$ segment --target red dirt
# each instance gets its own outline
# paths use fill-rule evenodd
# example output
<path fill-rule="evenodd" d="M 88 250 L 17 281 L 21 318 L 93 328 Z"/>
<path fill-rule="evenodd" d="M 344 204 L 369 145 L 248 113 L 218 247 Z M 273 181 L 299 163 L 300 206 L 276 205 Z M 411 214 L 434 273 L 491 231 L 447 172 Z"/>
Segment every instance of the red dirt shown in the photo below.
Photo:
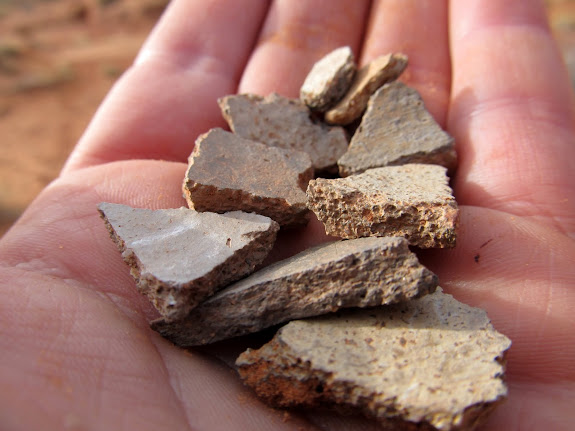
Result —
<path fill-rule="evenodd" d="M 0 141 L 3 149 L 0 155 L 0 235 L 5 231 L 43 187 L 55 177 L 101 101 L 119 75 L 131 64 L 139 48 L 166 6 L 168 0 L 27 0 L 0 0 Z"/>

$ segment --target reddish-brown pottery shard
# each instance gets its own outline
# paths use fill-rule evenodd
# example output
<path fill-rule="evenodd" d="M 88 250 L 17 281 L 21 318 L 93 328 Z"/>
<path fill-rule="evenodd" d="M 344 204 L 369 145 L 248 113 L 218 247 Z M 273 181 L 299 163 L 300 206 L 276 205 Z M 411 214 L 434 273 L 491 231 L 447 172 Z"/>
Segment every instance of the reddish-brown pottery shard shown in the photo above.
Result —
<path fill-rule="evenodd" d="M 124 205 L 102 202 L 98 207 L 112 238 L 118 247 L 124 260 L 131 268 L 131 273 L 136 280 L 139 290 L 150 299 L 166 321 L 182 318 L 200 302 L 222 287 L 252 272 L 266 257 L 273 246 L 279 226 L 276 222 L 264 216 L 236 211 L 223 214 L 201 213 L 185 208 L 156 210 L 134 208 Z"/>
<path fill-rule="evenodd" d="M 487 415 L 507 396 L 507 387 L 502 379 L 504 372 L 504 355 L 511 343 L 509 339 L 495 330 L 484 311 L 461 303 L 438 288 L 436 292 L 418 299 L 390 306 L 364 310 L 347 310 L 321 317 L 290 322 L 278 331 L 273 340 L 258 350 L 249 350 L 240 355 L 236 363 L 242 378 L 262 398 L 275 407 L 309 407 L 326 406 L 346 411 L 353 409 L 380 421 L 386 429 L 417 430 L 473 430 L 483 422 Z"/>
<path fill-rule="evenodd" d="M 331 52 L 315 63 L 306 78 L 300 90 L 300 100 L 313 110 L 323 112 L 332 106 L 337 102 L 345 95 L 349 88 L 356 71 L 353 53 L 350 47 L 341 47 Z"/>
<path fill-rule="evenodd" d="M 183 321 L 170 323 L 160 320 L 152 322 L 152 328 L 176 344 L 182 346 L 200 345 L 254 332 L 293 319 L 323 314 L 347 307 L 367 307 L 403 301 L 433 292 L 438 282 L 435 275 L 419 263 L 404 238 L 363 238 L 355 240 L 341 241 L 321 245 L 269 266 L 225 288 L 195 308 Z"/>
<path fill-rule="evenodd" d="M 310 112 L 306 105 L 300 101 L 286 98 L 276 94 L 272 94 L 266 97 L 250 94 L 228 95 L 218 101 L 223 115 L 233 132 L 242 138 L 254 140 L 270 146 L 291 150 L 303 151 L 309 154 L 315 169 L 319 171 L 337 170 L 336 163 L 347 149 L 348 140 L 342 127 L 332 127 L 313 121 L 310 116 Z"/>
<path fill-rule="evenodd" d="M 271 218 L 283 226 L 295 226 L 307 224 L 308 219 L 305 190 L 309 181 L 313 176 L 313 170 L 309 156 L 305 153 L 298 151 L 290 151 L 267 146 L 263 144 L 242 138 L 221 129 L 213 129 L 197 139 L 194 149 L 189 159 L 189 165 L 183 185 L 184 194 L 190 208 L 199 211 L 224 212 L 234 210 L 239 210 L 261 214 Z"/>
<path fill-rule="evenodd" d="M 401 236 L 407 238 L 410 244 L 423 248 L 438 247 L 455 247 L 459 213 L 458 207 L 448 183 L 446 168 L 437 165 L 417 164 L 370 169 L 361 174 L 337 179 L 318 179 L 310 181 L 307 192 L 308 206 L 324 225 L 327 234 L 344 238 L 354 238 L 372 236 Z"/>
<path fill-rule="evenodd" d="M 346 95 L 331 109 L 325 113 L 325 121 L 330 124 L 348 125 L 360 117 L 366 109 L 369 99 L 373 93 L 385 83 L 393 81 L 398 78 L 407 66 L 407 57 L 403 54 L 398 53 L 396 54 L 389 54 L 378 57 L 358 71 Z"/>
<path fill-rule="evenodd" d="M 412 163 L 425 163 L 442 165 L 451 170 L 455 168 L 457 159 L 454 147 L 454 139 L 441 128 L 426 109 L 420 96 L 415 89 L 411 88 L 400 82 L 393 82 L 382 87 L 372 96 L 360 125 L 353 136 L 348 150 L 338 161 L 340 176 L 346 176 L 359 173 L 371 168 Z"/>

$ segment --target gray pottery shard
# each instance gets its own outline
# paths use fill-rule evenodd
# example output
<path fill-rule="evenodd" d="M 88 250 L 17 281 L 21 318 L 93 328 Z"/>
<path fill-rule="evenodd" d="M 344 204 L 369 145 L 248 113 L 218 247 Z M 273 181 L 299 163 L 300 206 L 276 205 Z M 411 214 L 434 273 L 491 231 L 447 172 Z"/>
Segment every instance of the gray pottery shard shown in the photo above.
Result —
<path fill-rule="evenodd" d="M 495 330 L 484 311 L 461 303 L 438 289 L 435 293 L 410 302 L 368 310 L 349 310 L 326 316 L 291 322 L 279 330 L 273 340 L 258 350 L 249 350 L 240 355 L 236 363 L 242 378 L 262 398 L 272 405 L 283 407 L 313 407 L 325 405 L 340 410 L 355 409 L 381 422 L 386 429 L 417 430 L 472 430 L 478 427 L 488 415 L 507 395 L 507 387 L 502 379 L 504 372 L 504 355 L 511 343 L 509 339 Z"/>
<path fill-rule="evenodd" d="M 183 185 L 184 194 L 190 208 L 200 211 L 224 212 L 234 210 L 239 210 L 261 214 L 271 218 L 283 226 L 294 226 L 307 224 L 308 218 L 305 190 L 309 181 L 313 176 L 313 170 L 310 158 L 307 154 L 299 151 L 289 151 L 241 138 L 221 129 L 213 129 L 197 139 L 194 149 L 189 159 L 189 165 Z"/>
<path fill-rule="evenodd" d="M 202 345 L 224 339 L 255 332 L 289 320 L 323 314 L 347 307 L 368 307 L 408 300 L 434 291 L 438 283 L 435 275 L 419 263 L 403 238 L 365 238 L 326 244 L 305 251 L 288 259 L 273 264 L 227 287 L 198 306 L 183 321 L 170 323 L 160 320 L 152 322 L 152 328 L 176 344 L 182 346 Z"/>
<path fill-rule="evenodd" d="M 386 83 L 396 80 L 406 68 L 408 60 L 404 54 L 397 53 L 395 54 L 388 54 L 377 58 L 363 67 L 357 72 L 349 90 L 343 98 L 332 108 L 325 113 L 325 121 L 330 124 L 348 125 L 360 117 L 366 109 L 370 97 L 376 90 Z"/>
<path fill-rule="evenodd" d="M 218 101 L 223 115 L 233 132 L 243 138 L 260 142 L 269 146 L 292 150 L 302 151 L 308 153 L 316 170 L 323 171 L 337 169 L 336 165 L 337 161 L 347 149 L 348 142 L 344 130 L 340 127 L 332 127 L 312 121 L 309 109 L 301 101 L 289 99 L 273 93 L 265 98 L 254 94 L 228 95 Z"/>
<path fill-rule="evenodd" d="M 339 179 L 318 179 L 310 181 L 307 192 L 308 206 L 324 225 L 327 234 L 343 238 L 353 238 L 373 236 L 401 236 L 407 238 L 410 244 L 423 248 L 450 248 L 455 246 L 459 216 L 458 207 L 448 183 L 446 168 L 437 165 L 417 164 L 409 164 L 401 166 L 393 166 L 368 170 L 361 174 Z"/>
<path fill-rule="evenodd" d="M 359 173 L 371 168 L 412 163 L 425 163 L 442 165 L 451 170 L 455 168 L 457 160 L 453 138 L 441 128 L 426 109 L 418 91 L 399 82 L 393 82 L 382 87 L 373 95 L 359 127 L 352 138 L 348 150 L 338 161 L 340 176 L 346 176 Z"/>
<path fill-rule="evenodd" d="M 123 259 L 131 268 L 131 274 L 136 280 L 139 290 L 150 299 L 166 321 L 182 318 L 200 302 L 225 285 L 250 273 L 266 258 L 273 245 L 280 226 L 268 217 L 236 211 L 224 214 L 200 213 L 186 208 L 157 210 L 139 209 L 112 203 L 101 203 L 98 208 L 114 241 L 122 254 Z"/>
<path fill-rule="evenodd" d="M 356 67 L 353 54 L 351 48 L 346 46 L 337 49 L 331 52 L 314 64 L 306 78 L 300 90 L 300 99 L 309 107 L 313 110 L 323 112 L 340 100 L 348 90 L 356 71 Z"/>

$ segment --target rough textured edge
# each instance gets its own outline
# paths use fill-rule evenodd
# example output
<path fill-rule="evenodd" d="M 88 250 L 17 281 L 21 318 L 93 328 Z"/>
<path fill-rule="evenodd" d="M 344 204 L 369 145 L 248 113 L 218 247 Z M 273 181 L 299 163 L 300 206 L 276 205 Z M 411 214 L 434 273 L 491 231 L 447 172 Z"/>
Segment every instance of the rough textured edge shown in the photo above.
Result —
<path fill-rule="evenodd" d="M 407 164 L 425 164 L 440 165 L 446 167 L 449 173 L 454 173 L 458 162 L 457 154 L 454 147 L 454 138 L 451 137 L 450 142 L 446 145 L 429 152 L 418 151 L 408 155 L 401 156 L 386 164 L 372 163 L 367 163 L 359 167 L 349 165 L 344 154 L 338 161 L 339 176 L 344 177 L 360 174 L 370 169 L 389 166 L 399 166 Z"/>
<path fill-rule="evenodd" d="M 364 289 L 348 286 L 348 297 L 339 297 L 337 303 L 324 299 L 324 303 L 312 303 L 317 307 L 310 310 L 306 305 L 310 306 L 309 301 L 300 299 L 308 297 L 310 291 L 321 288 L 338 274 L 340 268 L 335 268 L 330 272 L 326 271 L 327 264 L 308 269 L 305 274 L 319 274 L 302 285 L 299 279 L 293 279 L 283 289 L 283 293 L 295 297 L 303 292 L 297 304 L 289 304 L 279 309 L 267 305 L 268 292 L 286 282 L 281 278 L 262 284 L 266 285 L 266 292 L 261 291 L 255 296 L 249 292 L 245 292 L 243 297 L 237 295 L 226 299 L 226 291 L 235 285 L 230 286 L 198 306 L 185 321 L 171 325 L 161 320 L 152 321 L 152 328 L 177 345 L 188 346 L 207 344 L 225 339 L 256 332 L 289 320 L 319 315 L 335 311 L 341 308 L 354 307 L 367 307 L 390 304 L 420 297 L 433 292 L 438 284 L 438 277 L 418 262 L 415 254 L 411 252 L 403 238 L 397 238 L 400 242 L 384 250 L 387 255 L 391 249 L 398 249 L 402 254 L 398 253 L 402 263 L 391 266 L 384 266 L 383 271 L 371 268 L 389 260 L 397 262 L 398 256 L 380 256 L 381 249 L 369 249 L 370 255 L 375 255 L 377 259 L 369 260 L 370 256 L 363 258 L 370 266 L 364 265 L 362 275 L 367 278 L 363 280 Z M 380 282 L 393 281 L 393 277 L 404 277 L 403 273 L 392 273 L 392 267 L 417 267 L 418 274 L 413 276 L 409 282 L 418 287 L 413 292 L 383 292 L 375 287 L 369 287 L 375 281 L 370 279 L 377 273 Z M 230 309 L 225 318 L 230 319 L 230 324 L 226 329 L 216 333 L 209 327 L 201 327 L 203 322 L 210 322 L 218 310 L 223 308 Z M 250 315 L 253 320 L 238 324 L 246 310 L 242 308 L 244 298 L 255 306 Z M 303 252 L 283 262 L 309 255 L 316 249 L 327 246 L 323 244 Z M 358 258 L 351 253 L 339 260 L 349 262 Z M 268 271 L 284 263 L 278 262 L 262 271 Z M 193 337 L 186 334 L 186 326 Z M 198 328 L 204 331 L 197 335 Z"/>
<path fill-rule="evenodd" d="M 268 230 L 254 234 L 253 240 L 244 247 L 240 249 L 229 259 L 214 268 L 202 277 L 193 280 L 185 284 L 163 282 L 152 276 L 141 276 L 141 263 L 132 249 L 127 248 L 124 241 L 115 231 L 102 210 L 98 209 L 100 216 L 103 220 L 111 238 L 120 252 L 124 261 L 130 268 L 130 273 L 135 280 L 138 291 L 147 297 L 167 322 L 175 321 L 184 317 L 203 300 L 212 295 L 227 284 L 237 280 L 253 270 L 267 257 L 273 246 L 280 226 L 273 219 Z M 247 264 L 249 270 L 233 274 L 229 269 Z M 214 278 L 220 280 L 219 284 L 210 283 Z M 176 304 L 186 304 L 186 306 L 174 308 Z"/>
<path fill-rule="evenodd" d="M 245 384 L 253 389 L 258 397 L 274 407 L 286 408 L 305 407 L 305 408 L 326 407 L 344 414 L 359 410 L 368 418 L 376 419 L 384 428 L 412 430 L 444 430 L 455 431 L 474 430 L 483 424 L 494 409 L 505 401 L 507 391 L 504 380 L 507 353 L 511 343 L 509 339 L 496 331 L 484 310 L 468 306 L 456 300 L 451 295 L 445 294 L 439 286 L 436 292 L 466 307 L 483 311 L 487 322 L 486 327 L 492 329 L 497 334 L 507 340 L 507 348 L 492 359 L 501 365 L 501 372 L 491 378 L 499 379 L 506 391 L 494 399 L 469 405 L 450 420 L 448 426 L 443 426 L 448 418 L 440 415 L 439 418 L 424 416 L 422 421 L 414 422 L 401 417 L 402 411 L 398 411 L 393 398 L 389 398 L 389 404 L 376 405 L 371 398 L 358 396 L 346 381 L 337 381 L 332 379 L 332 373 L 312 368 L 311 363 L 293 354 L 281 337 L 282 327 L 272 340 L 257 350 L 249 349 L 241 354 L 236 361 L 237 370 Z M 357 400 L 356 404 L 352 405 L 338 400 L 353 399 Z M 265 358 L 275 358 L 274 362 Z M 440 422 L 436 427 L 432 422 Z M 375 407 L 378 413 L 373 415 Z M 283 352 L 280 357 L 278 351 Z"/>
<path fill-rule="evenodd" d="M 454 198 L 441 204 L 429 204 L 417 202 L 384 202 L 383 205 L 361 204 L 361 192 L 351 189 L 341 192 L 337 199 L 329 196 L 331 184 L 337 184 L 337 180 L 318 178 L 309 182 L 307 193 L 307 206 L 324 226 L 326 234 L 346 239 L 373 236 L 401 236 L 406 238 L 411 245 L 423 248 L 452 248 L 456 246 L 459 217 L 459 211 L 458 206 Z M 343 188 L 350 187 L 346 184 Z M 350 200 L 354 201 L 351 205 Z M 323 189 L 327 189 L 327 193 Z"/>
<path fill-rule="evenodd" d="M 307 224 L 309 220 L 309 211 L 304 202 L 300 204 L 291 204 L 286 199 L 280 198 L 263 198 L 246 191 L 235 189 L 222 189 L 215 186 L 199 184 L 190 179 L 186 176 L 183 186 L 183 193 L 189 208 L 199 212 L 210 211 L 214 211 L 220 213 L 236 210 L 255 213 L 269 217 L 280 225 L 285 228 L 299 227 Z M 218 211 L 214 205 L 210 204 L 215 199 L 218 203 Z"/>

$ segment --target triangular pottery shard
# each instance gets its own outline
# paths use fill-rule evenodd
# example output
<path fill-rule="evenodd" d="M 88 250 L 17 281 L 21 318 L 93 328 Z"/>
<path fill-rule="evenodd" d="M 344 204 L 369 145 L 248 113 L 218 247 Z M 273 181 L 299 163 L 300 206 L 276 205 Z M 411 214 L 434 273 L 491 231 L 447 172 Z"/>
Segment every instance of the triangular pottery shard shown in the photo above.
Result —
<path fill-rule="evenodd" d="M 425 163 L 442 165 L 451 170 L 455 168 L 457 159 L 454 147 L 454 139 L 441 128 L 426 109 L 418 92 L 402 83 L 395 82 L 382 86 L 372 97 L 360 125 L 352 138 L 348 150 L 338 161 L 340 176 L 346 176 L 359 173 L 371 168 L 410 163 Z"/>
<path fill-rule="evenodd" d="M 331 52 L 315 63 L 305 79 L 300 91 L 300 99 L 311 109 L 316 111 L 323 112 L 340 100 L 348 90 L 351 84 L 356 71 L 356 66 L 351 48 L 347 46 L 336 49 Z"/>
<path fill-rule="evenodd" d="M 408 58 L 403 54 L 397 53 L 380 56 L 363 67 L 357 72 L 349 90 L 341 100 L 332 108 L 325 113 L 325 121 L 329 124 L 335 124 L 346 125 L 351 123 L 361 116 L 367 107 L 369 99 L 374 92 L 384 84 L 396 80 L 401 74 L 407 66 Z"/>
<path fill-rule="evenodd" d="M 434 291 L 438 283 L 435 275 L 419 263 L 416 256 L 409 250 L 407 242 L 402 238 L 364 238 L 356 240 L 340 241 L 321 245 L 269 266 L 227 287 L 198 306 L 183 321 L 171 323 L 159 320 L 152 323 L 152 328 L 176 344 L 182 346 L 200 345 L 254 332 L 293 319 L 323 314 L 347 307 L 368 307 L 408 300 Z"/>
<path fill-rule="evenodd" d="M 136 280 L 139 290 L 148 297 L 166 320 L 171 321 L 183 317 L 200 302 L 225 285 L 248 274 L 263 261 L 273 246 L 279 226 L 276 222 L 264 216 L 236 211 L 223 214 L 201 213 L 184 208 L 156 210 L 140 209 L 112 203 L 101 203 L 98 208 L 114 241 L 122 254 L 123 259 L 131 268 L 131 274 Z"/>
<path fill-rule="evenodd" d="M 459 216 L 458 207 L 448 183 L 446 168 L 437 165 L 419 164 L 409 164 L 401 166 L 393 166 L 368 170 L 361 174 L 337 179 L 318 179 L 310 181 L 307 192 L 308 206 L 324 225 L 327 234 L 343 238 L 353 238 L 373 236 L 401 236 L 407 238 L 410 244 L 423 248 L 450 248 L 455 246 Z"/>
<path fill-rule="evenodd" d="M 291 322 L 279 330 L 273 340 L 258 350 L 249 350 L 240 355 L 236 363 L 242 378 L 262 398 L 272 405 L 283 407 L 309 407 L 326 406 L 340 410 L 356 409 L 381 422 L 386 429 L 417 430 L 474 430 L 507 394 L 507 387 L 502 379 L 504 372 L 504 355 L 511 343 L 509 339 L 495 330 L 484 311 L 461 303 L 438 289 L 435 293 L 415 300 L 391 306 L 367 310 L 342 311 L 332 315 Z"/>
<path fill-rule="evenodd" d="M 261 214 L 271 218 L 283 226 L 294 226 L 306 224 L 308 219 L 305 190 L 309 181 L 313 176 L 313 170 L 309 156 L 305 152 L 283 150 L 242 138 L 221 129 L 213 129 L 197 139 L 194 149 L 189 159 L 189 165 L 183 185 L 184 194 L 190 208 L 201 211 L 223 212 L 233 210 L 239 210 Z"/>
<path fill-rule="evenodd" d="M 254 94 L 241 94 L 239 95 L 230 95 L 218 100 L 223 115 L 233 132 L 242 138 L 254 140 L 270 146 L 291 150 L 303 151 L 309 154 L 315 169 L 321 171 L 337 170 L 336 164 L 338 159 L 346 151 L 348 143 L 344 130 L 340 127 L 332 127 L 312 121 L 309 110 L 303 102 L 286 98 L 273 93 L 265 98 Z"/>

